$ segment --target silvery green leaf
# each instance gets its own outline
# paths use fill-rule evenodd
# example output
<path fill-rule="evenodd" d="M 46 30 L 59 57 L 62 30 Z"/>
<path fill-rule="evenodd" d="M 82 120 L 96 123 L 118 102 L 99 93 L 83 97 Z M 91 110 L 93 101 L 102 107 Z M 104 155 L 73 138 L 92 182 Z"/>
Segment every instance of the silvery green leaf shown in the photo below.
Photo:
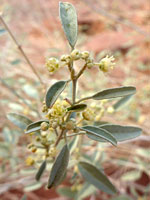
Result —
<path fill-rule="evenodd" d="M 84 126 L 79 129 L 81 129 L 87 132 L 86 134 L 89 138 L 94 140 L 102 142 L 101 141 L 101 139 L 104 139 L 112 144 L 116 146 L 117 144 L 117 139 L 116 141 L 115 137 L 112 136 L 111 133 L 105 130 L 95 126 Z"/>
<path fill-rule="evenodd" d="M 42 175 L 46 168 L 46 164 L 47 164 L 46 160 L 44 161 L 43 161 L 38 171 L 39 172 L 37 172 L 35 177 L 37 181 L 39 181 Z"/>
<path fill-rule="evenodd" d="M 27 192 L 35 191 L 36 190 L 42 187 L 42 183 L 40 182 L 33 182 L 35 183 L 31 183 L 31 184 L 24 187 L 24 191 Z"/>
<path fill-rule="evenodd" d="M 80 172 L 85 179 L 85 180 L 99 189 L 109 194 L 114 194 L 116 193 L 116 189 L 115 188 L 109 180 L 104 174 L 104 173 L 99 170 L 101 169 L 97 169 L 94 165 L 84 162 L 79 162 L 78 167 Z"/>
<path fill-rule="evenodd" d="M 127 96 L 126 96 L 118 100 L 113 106 L 114 110 L 118 110 L 119 109 L 123 106 L 124 106 L 129 102 L 133 95 L 129 95 Z"/>
<path fill-rule="evenodd" d="M 49 121 L 45 119 L 46 120 L 40 120 L 32 123 L 27 126 L 26 129 L 25 133 L 27 134 L 32 132 L 39 131 L 41 128 L 41 124 L 42 122 L 46 122 L 49 123 Z"/>
<path fill-rule="evenodd" d="M 101 91 L 92 96 L 91 98 L 95 100 L 111 99 L 114 98 L 122 97 L 130 95 L 132 95 L 136 92 L 136 88 L 132 86 L 124 86 L 126 87 L 121 87 L 108 89 Z"/>
<path fill-rule="evenodd" d="M 61 21 L 63 28 L 63 29 L 71 47 L 74 48 L 75 45 L 77 40 L 78 29 L 77 20 L 77 16 L 76 11 L 74 7 L 71 3 L 65 2 L 60 2 L 59 5 L 59 13 Z"/>
<path fill-rule="evenodd" d="M 70 187 L 60 187 L 62 188 L 58 188 L 57 191 L 59 194 L 59 195 L 67 197 L 71 199 L 75 199 L 75 198 L 77 191 L 72 191 Z"/>
<path fill-rule="evenodd" d="M 114 125 L 110 124 L 107 124 L 99 126 L 99 128 L 103 129 L 111 133 L 112 136 L 115 137 L 118 142 L 119 142 L 132 139 L 137 137 L 141 135 L 142 131 L 142 129 L 137 127 L 129 126 Z"/>
<path fill-rule="evenodd" d="M 79 200 L 84 199 L 91 195 L 95 193 L 97 189 L 95 189 L 97 188 L 92 185 L 86 182 L 87 183 L 84 183 L 81 189 L 76 196 L 76 200 Z"/>
<path fill-rule="evenodd" d="M 15 125 L 24 130 L 28 125 L 32 123 L 32 121 L 26 117 L 22 115 L 15 113 L 9 113 L 8 115 L 7 113 L 7 118 Z"/>
<path fill-rule="evenodd" d="M 87 105 L 85 104 L 77 104 L 79 105 L 75 105 L 67 108 L 67 111 L 70 112 L 80 112 L 86 109 L 87 107 Z"/>
<path fill-rule="evenodd" d="M 46 105 L 48 108 L 53 106 L 53 105 L 56 101 L 60 94 L 62 93 L 66 86 L 67 82 L 68 81 L 59 81 L 55 83 L 48 89 L 46 96 L 46 98 L 45 102 L 46 100 Z"/>
<path fill-rule="evenodd" d="M 62 149 L 56 159 L 53 165 L 50 176 L 48 182 L 48 189 L 52 188 L 53 186 L 57 186 L 62 180 L 63 179 L 66 172 L 66 170 L 68 165 L 69 159 L 69 150 L 67 144 L 62 148 Z"/>

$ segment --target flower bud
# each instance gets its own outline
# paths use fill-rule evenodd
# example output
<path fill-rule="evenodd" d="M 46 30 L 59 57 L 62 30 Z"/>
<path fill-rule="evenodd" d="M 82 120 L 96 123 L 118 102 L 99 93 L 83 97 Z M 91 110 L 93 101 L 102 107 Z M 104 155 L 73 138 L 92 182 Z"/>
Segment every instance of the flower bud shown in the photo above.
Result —
<path fill-rule="evenodd" d="M 75 123 L 71 120 L 67 122 L 66 123 L 65 128 L 69 130 L 71 130 L 75 128 Z"/>
<path fill-rule="evenodd" d="M 70 55 L 73 61 L 74 60 L 79 60 L 81 58 L 81 54 L 79 50 L 75 49 L 71 52 L 71 54 Z"/>
<path fill-rule="evenodd" d="M 89 58 L 89 54 L 90 55 L 88 51 L 83 51 L 81 54 L 81 58 L 85 60 Z"/>
<path fill-rule="evenodd" d="M 94 114 L 94 112 L 89 108 L 86 109 L 86 110 L 82 112 L 82 115 L 85 120 L 89 121 L 93 121 L 95 117 Z"/>
<path fill-rule="evenodd" d="M 41 130 L 44 131 L 48 130 L 49 126 L 50 125 L 46 122 L 42 122 L 41 125 Z"/>
<path fill-rule="evenodd" d="M 70 59 L 70 55 L 62 55 L 60 59 L 61 61 L 66 63 L 67 65 L 69 63 L 71 58 Z"/>

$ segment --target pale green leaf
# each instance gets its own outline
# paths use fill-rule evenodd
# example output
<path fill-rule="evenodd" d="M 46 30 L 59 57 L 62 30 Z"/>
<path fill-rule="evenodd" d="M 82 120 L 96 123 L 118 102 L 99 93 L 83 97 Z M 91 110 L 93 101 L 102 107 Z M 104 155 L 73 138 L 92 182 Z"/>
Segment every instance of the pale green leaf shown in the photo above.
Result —
<path fill-rule="evenodd" d="M 62 93 L 66 86 L 67 82 L 68 81 L 59 81 L 57 82 L 51 86 L 47 92 L 46 96 L 46 100 L 44 101 L 46 101 L 46 105 L 48 108 L 53 106 L 53 105 L 56 101 L 60 94 Z"/>
<path fill-rule="evenodd" d="M 37 190 L 41 188 L 42 187 L 42 183 L 40 182 L 35 182 L 31 184 L 26 186 L 25 188 L 24 186 L 24 191 L 27 192 L 29 192 Z"/>
<path fill-rule="evenodd" d="M 69 150 L 67 145 L 65 145 L 60 152 L 55 161 L 52 168 L 50 176 L 48 182 L 48 189 L 52 188 L 53 186 L 57 186 L 62 180 L 63 179 L 66 172 L 67 166 L 68 166 L 69 158 Z"/>
<path fill-rule="evenodd" d="M 67 197 L 71 199 L 74 199 L 77 192 L 78 191 L 72 191 L 70 187 L 60 187 L 62 188 L 58 188 L 57 191 L 59 194 L 59 195 Z"/>
<path fill-rule="evenodd" d="M 116 146 L 117 145 L 117 141 L 116 141 L 115 137 L 112 136 L 111 133 L 108 132 L 108 131 L 95 126 L 84 126 L 79 129 L 81 129 L 87 132 L 86 134 L 89 138 L 97 141 L 101 141 L 101 139 L 104 139 L 112 144 Z"/>
<path fill-rule="evenodd" d="M 113 106 L 114 110 L 118 110 L 124 106 L 127 105 L 127 102 L 128 104 L 131 99 L 133 95 L 129 95 L 127 96 L 126 96 L 118 100 Z"/>
<path fill-rule="evenodd" d="M 37 131 L 39 131 L 41 128 L 41 124 L 42 122 L 46 122 L 49 123 L 49 121 L 45 119 L 46 120 L 40 120 L 32 123 L 27 126 L 26 129 L 25 133 L 27 134 L 30 133 Z"/>
<path fill-rule="evenodd" d="M 26 117 L 22 115 L 15 113 L 9 113 L 8 115 L 7 113 L 7 118 L 14 124 L 20 128 L 24 130 L 28 125 L 32 123 L 32 121 Z"/>
<path fill-rule="evenodd" d="M 113 135 L 116 139 L 119 142 L 132 139 L 137 137 L 141 135 L 142 131 L 142 129 L 137 127 L 127 126 L 114 125 L 108 124 L 108 125 L 106 124 L 104 125 L 99 126 L 99 128 L 103 129 L 111 133 L 111 135 Z"/>
<path fill-rule="evenodd" d="M 136 92 L 136 88 L 132 86 L 125 86 L 127 87 L 122 87 L 107 89 L 99 92 L 92 96 L 91 98 L 95 100 L 111 99 L 114 98 L 122 97 L 130 95 L 132 95 Z"/>
<path fill-rule="evenodd" d="M 76 11 L 74 7 L 71 3 L 65 2 L 60 2 L 59 5 L 59 13 L 61 21 L 63 28 L 63 29 L 71 47 L 74 48 L 75 45 L 77 40 L 78 29 L 77 20 L 77 16 Z"/>
<path fill-rule="evenodd" d="M 99 189 L 109 194 L 114 194 L 116 193 L 116 189 L 115 188 L 109 180 L 104 174 L 103 172 L 102 172 L 94 166 L 88 163 L 84 162 L 79 162 L 78 166 L 79 168 L 79 170 L 82 175 L 85 179 L 85 180 Z"/>
<path fill-rule="evenodd" d="M 141 171 L 139 170 L 134 170 L 127 172 L 122 175 L 121 178 L 122 181 L 134 181 L 140 178 L 141 174 Z"/>
<path fill-rule="evenodd" d="M 46 160 L 44 161 L 43 161 L 38 171 L 39 172 L 37 172 L 35 177 L 37 181 L 39 181 L 46 168 L 46 164 L 47 164 Z"/>
<path fill-rule="evenodd" d="M 84 199 L 93 194 L 96 192 L 96 188 L 92 185 L 88 183 L 84 183 L 81 189 L 78 193 L 76 197 L 76 200 L 79 200 Z"/>
<path fill-rule="evenodd" d="M 80 112 L 86 109 L 87 107 L 87 105 L 85 104 L 77 104 L 79 105 L 75 105 L 67 108 L 67 111 L 70 112 Z"/>

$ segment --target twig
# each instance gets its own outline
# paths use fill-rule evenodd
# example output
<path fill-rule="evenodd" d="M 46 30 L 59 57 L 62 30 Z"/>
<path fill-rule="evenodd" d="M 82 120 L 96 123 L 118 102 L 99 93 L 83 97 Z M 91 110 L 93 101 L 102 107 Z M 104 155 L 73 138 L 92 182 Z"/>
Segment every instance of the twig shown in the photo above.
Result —
<path fill-rule="evenodd" d="M 22 55 L 23 56 L 30 67 L 35 75 L 36 75 L 42 85 L 44 85 L 44 84 L 41 78 L 35 69 L 33 65 L 25 53 L 21 46 L 21 44 L 20 46 L 17 40 L 9 28 L 4 20 L 1 15 L 1 12 L 0 14 L 0 20 L 3 25 L 7 31 L 14 42 Z"/>

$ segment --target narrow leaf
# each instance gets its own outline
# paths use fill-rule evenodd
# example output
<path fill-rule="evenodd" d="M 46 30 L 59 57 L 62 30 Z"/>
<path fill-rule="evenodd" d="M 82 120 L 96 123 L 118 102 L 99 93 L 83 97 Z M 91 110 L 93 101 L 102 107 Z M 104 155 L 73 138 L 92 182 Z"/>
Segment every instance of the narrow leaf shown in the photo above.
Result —
<path fill-rule="evenodd" d="M 75 199 L 75 197 L 77 193 L 77 191 L 72 191 L 70 187 L 60 187 L 62 188 L 58 188 L 57 191 L 59 194 L 59 195 L 67 197 L 71 199 Z"/>
<path fill-rule="evenodd" d="M 54 186 L 58 185 L 63 178 L 65 174 L 68 164 L 69 160 L 69 150 L 67 145 L 65 145 L 62 149 L 61 151 L 56 159 L 56 160 L 52 168 L 50 176 L 48 182 L 48 189 L 52 188 Z"/>
<path fill-rule="evenodd" d="M 48 108 L 53 106 L 53 105 L 56 101 L 60 94 L 62 93 L 66 86 L 67 82 L 68 81 L 59 81 L 57 82 L 51 86 L 47 92 L 46 97 L 46 105 Z"/>
<path fill-rule="evenodd" d="M 97 93 L 91 97 L 92 99 L 97 100 L 109 99 L 113 98 L 122 97 L 130 95 L 132 95 L 136 92 L 136 88 L 132 86 L 125 86 L 127 87 L 122 87 L 107 89 Z"/>
<path fill-rule="evenodd" d="M 67 111 L 70 112 L 80 112 L 86 109 L 87 107 L 87 105 L 85 104 L 77 104 L 79 105 L 75 105 L 67 108 Z"/>
<path fill-rule="evenodd" d="M 26 127 L 26 131 L 25 132 L 26 134 L 37 131 L 41 129 L 41 124 L 42 122 L 46 122 L 49 123 L 49 121 L 47 120 L 40 120 L 35 122 L 34 122 L 30 124 Z"/>
<path fill-rule="evenodd" d="M 133 95 L 129 95 L 127 96 L 126 96 L 118 100 L 113 106 L 114 110 L 118 110 L 119 109 L 123 106 L 125 106 L 129 101 Z"/>
<path fill-rule="evenodd" d="M 15 125 L 24 130 L 28 125 L 32 123 L 32 121 L 26 117 L 22 115 L 15 113 L 9 113 L 8 115 L 7 113 L 7 118 Z"/>
<path fill-rule="evenodd" d="M 78 166 L 79 168 L 80 173 L 81 173 L 86 180 L 87 181 L 91 184 L 92 184 L 99 189 L 109 194 L 114 194 L 116 193 L 116 189 L 115 188 L 109 180 L 104 174 L 103 172 L 102 172 L 94 166 L 88 163 L 84 162 L 79 162 Z"/>
<path fill-rule="evenodd" d="M 37 172 L 35 177 L 37 181 L 39 181 L 43 173 L 46 168 L 46 160 L 44 161 L 43 162 L 40 167 L 38 171 L 39 172 Z"/>
<path fill-rule="evenodd" d="M 142 129 L 137 127 L 127 126 L 114 125 L 108 124 L 103 125 L 99 126 L 100 128 L 105 130 L 109 132 L 115 137 L 118 142 L 119 142 L 132 139 L 137 137 L 141 135 L 142 131 Z"/>
<path fill-rule="evenodd" d="M 42 183 L 40 182 L 35 182 L 31 184 L 26 186 L 25 188 L 24 186 L 24 191 L 27 192 L 29 192 L 37 190 L 42 187 Z"/>
<path fill-rule="evenodd" d="M 117 144 L 117 139 L 116 141 L 115 137 L 112 136 L 111 133 L 110 133 L 107 131 L 98 127 L 92 126 L 85 126 L 81 128 L 83 130 L 87 132 L 87 136 L 91 139 L 98 141 L 102 142 L 101 141 L 101 139 L 104 139 L 112 144 L 116 146 Z"/>
<path fill-rule="evenodd" d="M 66 36 L 68 41 L 70 45 L 73 49 L 75 45 L 77 40 L 77 34 L 78 30 L 77 23 L 77 16 L 76 11 L 73 5 L 67 2 L 60 2 L 59 7 L 59 13 L 62 25 Z"/>

